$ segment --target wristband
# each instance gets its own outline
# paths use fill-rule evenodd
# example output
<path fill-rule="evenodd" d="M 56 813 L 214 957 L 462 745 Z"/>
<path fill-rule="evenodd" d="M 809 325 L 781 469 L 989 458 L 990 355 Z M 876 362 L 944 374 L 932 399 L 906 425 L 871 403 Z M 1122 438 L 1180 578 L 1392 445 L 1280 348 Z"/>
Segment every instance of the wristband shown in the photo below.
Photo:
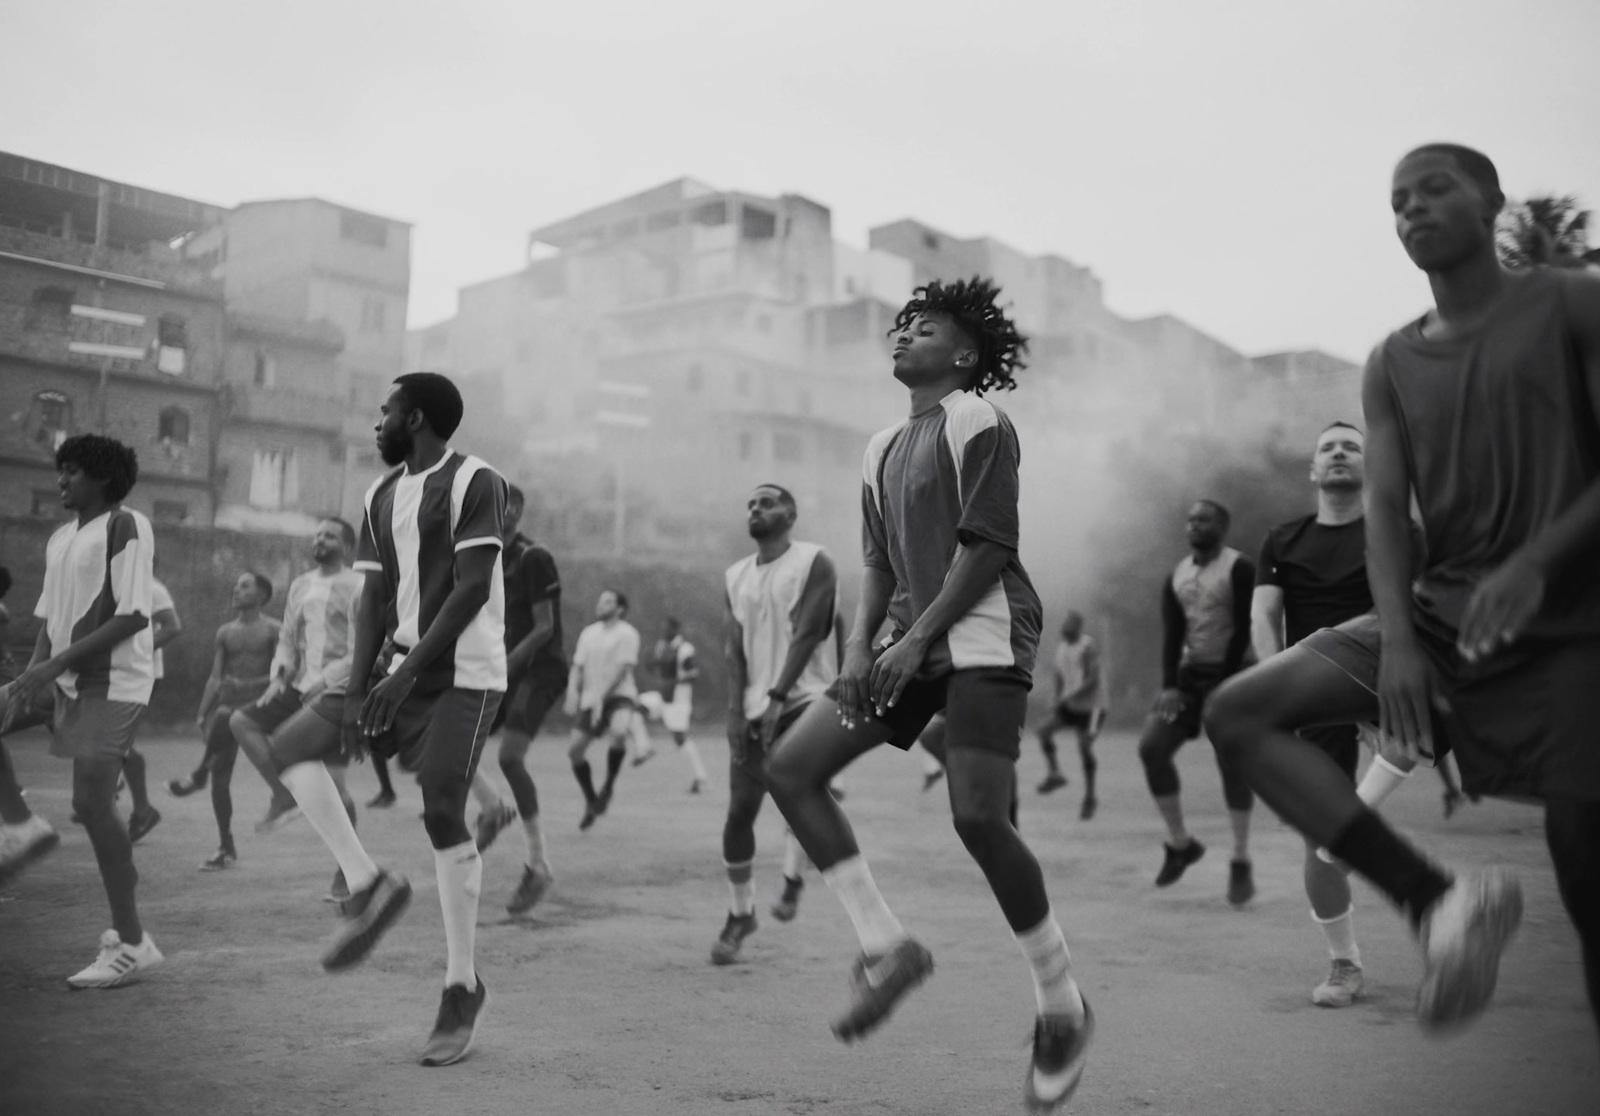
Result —
<path fill-rule="evenodd" d="M 778 690 L 774 688 L 767 691 L 767 696 L 772 699 L 779 702 L 786 702 L 789 698 L 789 694 Z"/>

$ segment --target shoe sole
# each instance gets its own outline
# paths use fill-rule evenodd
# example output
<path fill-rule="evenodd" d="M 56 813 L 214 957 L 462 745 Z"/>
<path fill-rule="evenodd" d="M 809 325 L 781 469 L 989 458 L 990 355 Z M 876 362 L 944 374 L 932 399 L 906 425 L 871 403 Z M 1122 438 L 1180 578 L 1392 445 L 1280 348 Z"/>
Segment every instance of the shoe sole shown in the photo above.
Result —
<path fill-rule="evenodd" d="M 1418 992 L 1417 1011 L 1422 1028 L 1439 1035 L 1467 1026 L 1487 1007 L 1497 984 L 1500 960 L 1520 924 L 1524 907 L 1519 883 L 1501 873 L 1491 871 L 1475 882 L 1478 889 L 1497 893 L 1479 905 L 1465 931 L 1461 949 L 1431 965 Z"/>
<path fill-rule="evenodd" d="M 524 914 L 538 904 L 547 893 L 554 882 L 553 878 L 544 881 L 541 885 L 525 903 L 519 903 L 514 899 L 506 904 L 507 913 L 515 916 Z"/>
<path fill-rule="evenodd" d="M 158 966 L 164 961 L 164 956 L 158 951 L 153 959 L 142 962 L 133 969 L 110 980 L 90 981 L 79 982 L 73 977 L 67 978 L 66 982 L 72 990 L 108 989 L 120 986 L 130 981 L 141 973 Z"/>
<path fill-rule="evenodd" d="M 56 848 L 60 842 L 60 835 L 53 830 L 27 847 L 19 857 L 8 864 L 0 867 L 0 884 L 4 884 Z"/>
<path fill-rule="evenodd" d="M 1172 876 L 1168 877 L 1159 872 L 1155 882 L 1156 887 L 1167 887 L 1178 881 L 1188 869 L 1202 859 L 1206 851 L 1204 846 L 1190 846 L 1197 847 L 1199 851 L 1185 862 Z"/>
<path fill-rule="evenodd" d="M 162 821 L 162 815 L 158 812 L 152 810 L 153 817 L 145 824 L 136 828 L 130 821 L 128 829 L 130 843 L 137 843 L 150 833 Z"/>
<path fill-rule="evenodd" d="M 1088 1051 L 1094 1039 L 1095 1025 L 1093 1012 L 1085 1000 L 1084 1039 L 1080 1053 L 1075 1062 L 1069 1062 L 1067 1069 L 1069 1080 L 1061 1096 L 1050 1101 L 1040 1097 L 1035 1092 L 1033 1067 L 1030 1063 L 1025 1080 L 1024 1103 L 1029 1112 L 1049 1112 L 1057 1109 L 1069 1101 L 1080 1084 L 1086 1067 Z"/>
<path fill-rule="evenodd" d="M 1319 998 L 1317 992 L 1313 991 L 1311 1001 L 1316 1006 L 1331 1009 L 1338 1009 L 1352 1006 L 1355 1002 L 1364 998 L 1364 993 L 1359 991 L 1352 994 L 1347 998 L 1333 998 L 1329 997 Z"/>
<path fill-rule="evenodd" d="M 466 1042 L 460 1050 L 447 1057 L 433 1057 L 425 1054 L 420 1060 L 420 1064 L 427 1067 L 434 1068 L 456 1064 L 466 1058 L 474 1046 L 477 1031 L 489 1006 L 491 998 L 485 986 L 485 998 L 475 1017 Z"/>
<path fill-rule="evenodd" d="M 855 1012 L 863 1005 L 853 1005 L 851 1012 L 831 1025 L 831 1029 L 836 1038 L 847 1044 L 865 1037 L 884 1023 L 903 999 L 932 976 L 934 969 L 933 957 L 923 948 L 918 955 L 918 969 L 899 987 L 892 990 L 880 1001 L 867 1005 L 869 1010 L 858 1017 Z M 864 970 L 860 979 L 865 982 Z"/>
<path fill-rule="evenodd" d="M 712 964 L 719 966 L 731 965 L 736 962 L 742 949 L 743 942 L 759 928 L 759 923 L 754 921 L 748 930 L 736 940 L 730 953 L 719 953 L 719 949 L 724 943 L 720 940 L 713 946 L 710 957 Z"/>
<path fill-rule="evenodd" d="M 357 965 L 367 956 L 390 926 L 404 913 L 412 897 L 412 887 L 407 880 L 395 889 L 367 927 L 334 945 L 323 958 L 322 964 L 326 971 L 337 972 Z"/>

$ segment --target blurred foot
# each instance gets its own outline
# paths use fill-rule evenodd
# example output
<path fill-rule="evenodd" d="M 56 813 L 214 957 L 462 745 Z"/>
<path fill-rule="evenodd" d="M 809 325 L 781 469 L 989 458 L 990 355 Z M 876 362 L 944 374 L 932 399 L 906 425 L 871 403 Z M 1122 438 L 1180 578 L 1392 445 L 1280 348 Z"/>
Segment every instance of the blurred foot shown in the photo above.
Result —
<path fill-rule="evenodd" d="M 1068 785 L 1068 779 L 1059 771 L 1051 771 L 1037 787 L 1037 792 L 1043 796 Z"/>
<path fill-rule="evenodd" d="M 127 826 L 130 842 L 136 843 L 150 832 L 162 819 L 162 815 L 153 806 L 143 811 L 136 810 L 130 815 Z"/>
<path fill-rule="evenodd" d="M 221 871 L 232 867 L 237 861 L 236 851 L 230 846 L 223 846 L 212 857 L 202 862 L 200 866 L 200 871 Z"/>

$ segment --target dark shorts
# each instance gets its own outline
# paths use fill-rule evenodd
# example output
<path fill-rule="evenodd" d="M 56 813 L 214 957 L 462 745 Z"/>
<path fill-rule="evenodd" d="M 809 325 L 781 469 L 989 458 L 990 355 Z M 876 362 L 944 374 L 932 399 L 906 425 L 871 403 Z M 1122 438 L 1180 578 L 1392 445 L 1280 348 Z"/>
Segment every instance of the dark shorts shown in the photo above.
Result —
<path fill-rule="evenodd" d="M 737 748 L 730 749 L 730 768 L 738 770 L 759 782 L 765 782 L 764 769 L 771 748 L 763 742 L 759 721 L 752 721 L 748 725 L 743 739 Z M 779 716 L 771 743 L 776 744 L 804 713 L 809 706 L 809 701 Z"/>
<path fill-rule="evenodd" d="M 1357 726 L 1350 724 L 1321 726 L 1299 730 L 1298 735 L 1329 755 L 1354 785 L 1359 764 L 1360 747 Z"/>
<path fill-rule="evenodd" d="M 270 734 L 301 710 L 303 703 L 300 692 L 291 687 L 286 686 L 269 698 L 253 701 L 237 710 L 241 715 L 266 732 Z"/>
<path fill-rule="evenodd" d="M 1435 669 L 1450 710 L 1432 713 L 1436 751 L 1455 753 L 1465 790 L 1472 795 L 1559 797 L 1600 800 L 1600 745 L 1596 744 L 1596 727 L 1600 722 L 1600 638 L 1557 640 L 1523 640 L 1480 664 L 1465 663 L 1454 649 L 1454 635 L 1423 613 L 1416 616 L 1418 638 Z M 1378 619 L 1370 614 L 1312 634 L 1301 643 L 1376 695 L 1381 649 Z"/>
<path fill-rule="evenodd" d="M 1074 709 L 1064 703 L 1059 703 L 1055 710 L 1056 721 L 1065 728 L 1085 731 L 1092 736 L 1098 735 L 1105 718 L 1105 709 L 1081 710 Z"/>
<path fill-rule="evenodd" d="M 51 753 L 57 757 L 77 760 L 106 759 L 123 760 L 132 748 L 136 727 L 146 708 L 144 704 L 89 696 L 69 697 L 57 690 L 55 701 Z"/>
<path fill-rule="evenodd" d="M 576 725 L 587 737 L 594 738 L 600 736 L 609 731 L 619 731 L 625 724 L 618 724 L 616 720 L 619 714 L 625 712 L 630 715 L 639 707 L 633 698 L 622 696 L 613 696 L 606 698 L 597 716 L 594 710 L 581 710 Z"/>
<path fill-rule="evenodd" d="M 1001 668 L 979 668 L 954 671 L 934 679 L 915 678 L 905 689 L 898 704 L 878 720 L 890 731 L 888 743 L 902 750 L 909 750 L 935 715 L 943 711 L 946 721 L 946 749 L 967 748 L 996 752 L 1015 761 L 1020 757 L 1020 743 L 1025 726 L 1030 679 L 1014 670 Z M 837 683 L 827 691 L 829 697 L 837 700 Z"/>
<path fill-rule="evenodd" d="M 470 782 L 504 693 L 495 691 L 453 688 L 421 695 L 412 693 L 399 708 L 389 731 L 371 739 L 372 752 L 382 758 L 396 758 L 403 770 L 444 782 Z"/>
<path fill-rule="evenodd" d="M 512 680 L 496 715 L 491 731 L 503 728 L 530 737 L 537 735 L 545 718 L 553 706 L 564 697 L 568 680 L 568 670 L 564 666 L 557 668 L 540 668 L 521 675 Z"/>
<path fill-rule="evenodd" d="M 318 761 L 337 766 L 348 763 L 342 740 L 342 723 L 346 696 L 323 691 L 303 704 L 273 730 L 269 738 L 269 751 L 280 772 L 299 763 Z"/>
<path fill-rule="evenodd" d="M 1202 715 L 1206 701 L 1228 676 L 1223 666 L 1219 665 L 1184 665 L 1179 668 L 1176 687 L 1180 695 L 1181 703 L 1179 712 L 1173 723 L 1181 732 L 1184 740 L 1194 739 L 1202 733 Z"/>

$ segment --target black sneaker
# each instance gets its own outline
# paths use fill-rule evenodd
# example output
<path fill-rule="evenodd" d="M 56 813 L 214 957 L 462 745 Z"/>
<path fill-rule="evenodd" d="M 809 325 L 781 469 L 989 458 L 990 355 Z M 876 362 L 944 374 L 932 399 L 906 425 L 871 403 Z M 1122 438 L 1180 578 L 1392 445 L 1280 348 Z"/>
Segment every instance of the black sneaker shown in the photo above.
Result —
<path fill-rule="evenodd" d="M 232 867 L 237 861 L 236 851 L 231 847 L 222 847 L 210 858 L 201 863 L 199 870 L 204 871 L 221 871 Z"/>
<path fill-rule="evenodd" d="M 931 975 L 934 967 L 931 953 L 919 943 L 909 938 L 898 943 L 886 953 L 876 957 L 860 957 L 852 968 L 852 1002 L 846 1013 L 830 1025 L 836 1037 L 847 1043 L 867 1035 L 885 1020 L 902 998 Z"/>
<path fill-rule="evenodd" d="M 186 797 L 200 790 L 204 789 L 207 784 L 207 774 L 203 769 L 190 775 L 169 780 L 166 786 L 169 792 L 176 797 Z"/>
<path fill-rule="evenodd" d="M 513 896 L 506 905 L 507 912 L 512 915 L 521 915 L 537 904 L 553 883 L 553 876 L 547 868 L 536 869 L 525 866 L 521 880 Z"/>
<path fill-rule="evenodd" d="M 1230 860 L 1230 875 L 1227 893 L 1227 900 L 1233 907 L 1241 907 L 1252 899 L 1257 892 L 1253 880 L 1252 865 L 1249 860 Z"/>
<path fill-rule="evenodd" d="M 724 927 L 713 946 L 711 952 L 711 961 L 717 965 L 726 965 L 734 963 L 741 949 L 743 940 L 759 927 L 755 914 L 752 912 L 745 915 L 736 915 L 730 912 Z"/>
<path fill-rule="evenodd" d="M 614 788 L 610 786 L 605 786 L 597 797 L 595 804 L 597 815 L 604 815 L 607 811 L 611 802 Z"/>
<path fill-rule="evenodd" d="M 1191 837 L 1189 843 L 1181 848 L 1176 848 L 1168 844 L 1164 844 L 1165 859 L 1154 883 L 1158 887 L 1166 887 L 1177 881 L 1184 873 L 1188 867 L 1197 862 L 1204 854 L 1205 848 L 1201 842 Z"/>
<path fill-rule="evenodd" d="M 322 958 L 323 967 L 329 971 L 339 971 L 356 965 L 366 957 L 382 935 L 403 913 L 410 901 L 412 892 L 410 883 L 400 874 L 381 870 L 373 882 L 359 892 L 355 892 L 341 905 L 342 923 Z"/>
<path fill-rule="evenodd" d="M 804 884 L 803 879 L 796 877 L 785 877 L 783 891 L 780 898 L 771 908 L 771 914 L 781 922 L 791 922 L 797 915 L 798 904 Z"/>
<path fill-rule="evenodd" d="M 127 826 L 130 843 L 136 843 L 150 832 L 162 819 L 162 815 L 153 806 L 144 811 L 134 811 L 129 817 Z"/>
<path fill-rule="evenodd" d="M 1079 820 L 1090 820 L 1096 815 L 1098 803 L 1096 796 L 1091 795 L 1086 797 L 1083 801 L 1080 811 Z"/>
<path fill-rule="evenodd" d="M 584 814 L 579 824 L 580 831 L 585 831 L 592 827 L 595 821 L 600 815 L 601 811 L 597 801 L 590 801 L 586 803 Z"/>
<path fill-rule="evenodd" d="M 365 804 L 367 809 L 381 809 L 393 806 L 398 799 L 393 792 L 382 791 Z"/>
<path fill-rule="evenodd" d="M 1031 1060 L 1025 1084 L 1025 1105 L 1032 1113 L 1053 1111 L 1070 1099 L 1081 1080 L 1095 1026 L 1093 1013 L 1085 999 L 1083 1023 L 1075 1024 L 1060 1016 L 1043 1016 L 1036 1019 Z"/>
<path fill-rule="evenodd" d="M 423 1066 L 443 1066 L 453 1064 L 463 1059 L 470 1051 L 481 1016 L 488 999 L 486 987 L 479 976 L 475 990 L 469 991 L 465 985 L 451 985 L 444 990 L 435 1026 L 420 1060 Z"/>
<path fill-rule="evenodd" d="M 1068 785 L 1068 779 L 1058 771 L 1052 771 L 1047 776 L 1037 787 L 1037 793 L 1045 795 Z"/>

